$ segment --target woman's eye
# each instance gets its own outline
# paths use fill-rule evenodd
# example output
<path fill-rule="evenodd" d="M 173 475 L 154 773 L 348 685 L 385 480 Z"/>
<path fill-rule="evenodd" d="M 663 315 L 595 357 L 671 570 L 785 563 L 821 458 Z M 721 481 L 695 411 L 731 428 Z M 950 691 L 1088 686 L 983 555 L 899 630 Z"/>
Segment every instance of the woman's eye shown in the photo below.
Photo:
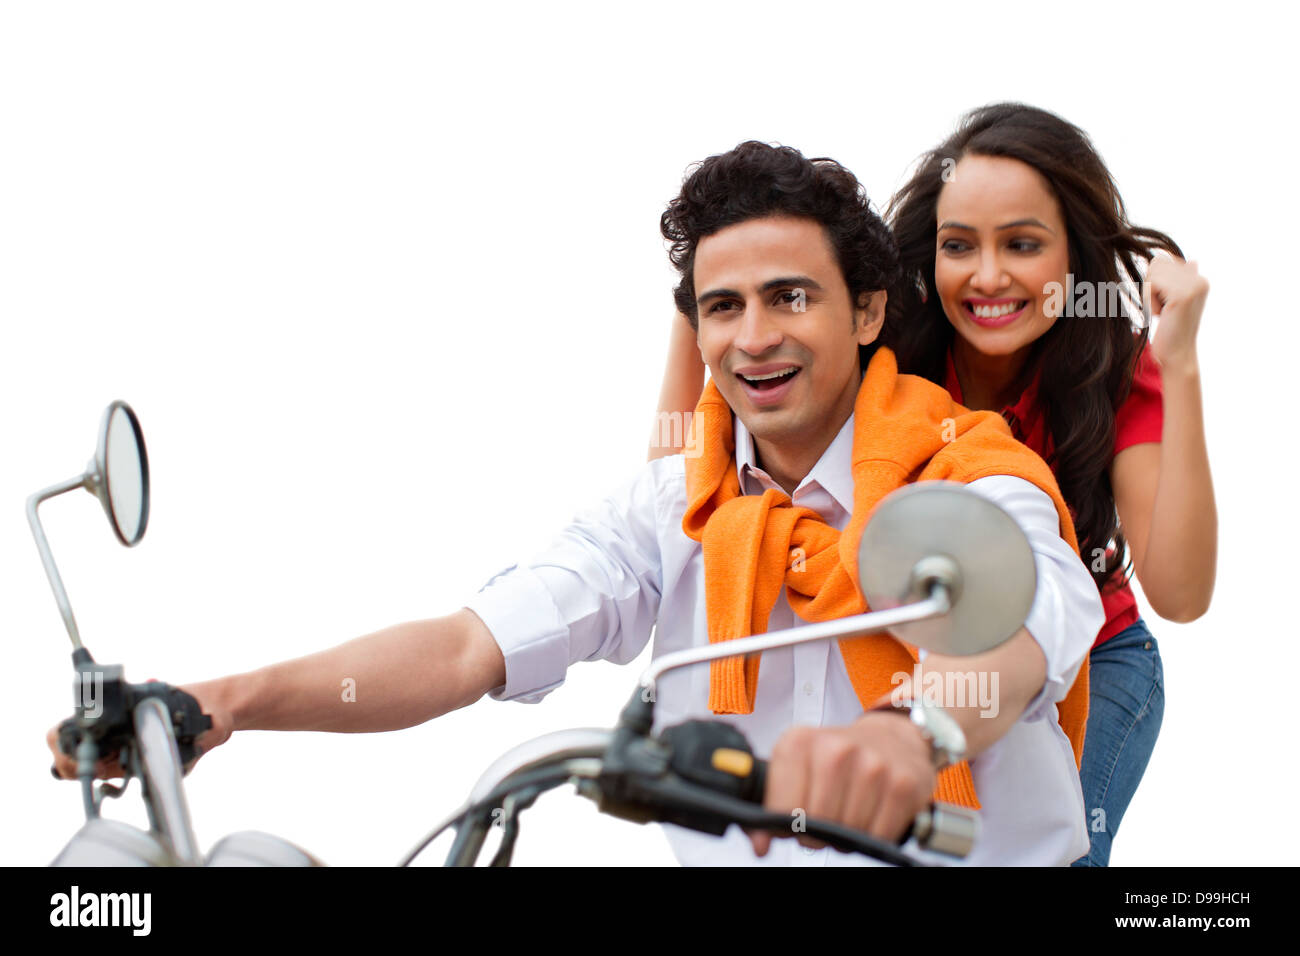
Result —
<path fill-rule="evenodd" d="M 1030 253 L 1039 251 L 1041 247 L 1037 241 L 1026 239 L 1013 240 L 1009 245 L 1014 251 Z"/>
<path fill-rule="evenodd" d="M 940 246 L 941 251 L 950 254 L 958 254 L 968 250 L 968 245 L 960 240 L 951 239 L 943 241 Z"/>

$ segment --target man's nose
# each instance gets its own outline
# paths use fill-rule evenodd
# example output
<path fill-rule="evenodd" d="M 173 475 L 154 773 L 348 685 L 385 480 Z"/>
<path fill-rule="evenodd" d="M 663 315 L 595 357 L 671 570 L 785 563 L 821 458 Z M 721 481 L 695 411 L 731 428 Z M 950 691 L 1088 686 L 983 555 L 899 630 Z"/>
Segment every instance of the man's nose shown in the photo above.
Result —
<path fill-rule="evenodd" d="M 740 319 L 736 337 L 733 343 L 734 347 L 751 355 L 757 356 L 781 344 L 784 333 L 762 305 L 754 305 L 746 308 Z"/>

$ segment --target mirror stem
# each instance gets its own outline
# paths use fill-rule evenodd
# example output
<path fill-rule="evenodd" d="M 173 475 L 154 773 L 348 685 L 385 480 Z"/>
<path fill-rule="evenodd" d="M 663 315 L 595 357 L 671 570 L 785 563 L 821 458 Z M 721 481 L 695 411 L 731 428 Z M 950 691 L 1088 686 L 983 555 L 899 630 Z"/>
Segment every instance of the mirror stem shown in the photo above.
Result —
<path fill-rule="evenodd" d="M 51 553 L 38 516 L 38 506 L 45 500 L 72 490 L 86 487 L 91 476 L 86 473 L 60 483 L 30 496 L 27 501 L 27 516 L 48 578 L 75 650 L 83 649 L 76 622 L 61 579 Z"/>
<path fill-rule="evenodd" d="M 789 629 L 718 642 L 668 653 L 654 660 L 640 678 L 640 699 L 653 701 L 655 683 L 664 673 L 682 666 L 831 638 L 843 639 L 881 632 L 896 626 L 942 616 L 951 609 L 951 596 L 947 586 L 939 580 L 929 581 L 929 596 L 925 599 L 893 608 L 819 622 Z"/>

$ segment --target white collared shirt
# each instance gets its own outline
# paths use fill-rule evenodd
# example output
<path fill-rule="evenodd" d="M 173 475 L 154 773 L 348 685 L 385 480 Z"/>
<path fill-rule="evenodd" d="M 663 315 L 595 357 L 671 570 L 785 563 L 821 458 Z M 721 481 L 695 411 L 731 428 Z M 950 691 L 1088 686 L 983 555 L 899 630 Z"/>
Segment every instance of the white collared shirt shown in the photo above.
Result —
<path fill-rule="evenodd" d="M 496 699 L 536 702 L 563 682 L 568 665 L 578 661 L 605 659 L 624 664 L 636 658 L 654 633 L 653 656 L 708 643 L 702 548 L 680 527 L 686 507 L 685 460 L 681 454 L 648 462 L 634 478 L 596 507 L 579 514 L 543 553 L 496 574 L 467 605 L 485 622 L 503 652 L 507 682 L 490 693 Z M 1002 506 L 1025 531 L 1036 559 L 1037 592 L 1025 626 L 1043 650 L 1047 665 L 1046 684 L 1008 733 L 970 761 L 980 803 L 980 836 L 965 865 L 1067 865 L 1088 850 L 1082 793 L 1070 743 L 1058 724 L 1056 702 L 1063 698 L 1105 618 L 1097 589 L 1081 560 L 1059 535 L 1059 518 L 1050 497 L 1031 483 L 1009 475 L 976 479 L 966 486 Z M 742 730 L 757 755 L 768 759 L 779 736 L 790 727 L 849 725 L 863 713 L 836 641 L 822 641 L 762 653 L 754 711 L 747 715 L 713 715 L 708 708 L 709 668 L 706 664 L 671 671 L 657 681 L 655 731 L 691 719 L 722 719 Z M 755 857 L 748 837 L 735 825 L 722 838 L 663 824 L 677 860 L 686 865 L 875 865 L 869 858 L 828 849 L 808 850 L 792 839 L 774 839 L 766 857 Z M 813 509 L 840 531 L 847 525 L 854 494 L 851 467 L 853 415 L 795 491 L 792 503 Z M 745 494 L 779 486 L 756 465 L 752 437 L 735 415 L 736 463 Z M 794 615 L 783 590 L 768 623 L 772 631 L 805 623 Z M 952 863 L 951 857 L 914 853 L 928 862 Z"/>

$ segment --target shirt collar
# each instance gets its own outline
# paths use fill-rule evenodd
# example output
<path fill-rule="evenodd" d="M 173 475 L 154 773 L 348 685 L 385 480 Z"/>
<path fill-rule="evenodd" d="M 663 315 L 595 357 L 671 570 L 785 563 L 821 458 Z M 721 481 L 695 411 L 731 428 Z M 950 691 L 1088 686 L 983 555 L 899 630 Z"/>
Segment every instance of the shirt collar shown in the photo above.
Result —
<path fill-rule="evenodd" d="M 853 446 L 855 416 L 852 412 L 832 442 L 795 490 L 796 497 L 810 484 L 818 484 L 829 493 L 846 513 L 851 513 L 853 508 L 852 450 Z M 748 494 L 746 474 L 767 475 L 757 465 L 752 436 L 739 417 L 733 413 L 735 444 L 735 459 L 742 492 Z"/>

